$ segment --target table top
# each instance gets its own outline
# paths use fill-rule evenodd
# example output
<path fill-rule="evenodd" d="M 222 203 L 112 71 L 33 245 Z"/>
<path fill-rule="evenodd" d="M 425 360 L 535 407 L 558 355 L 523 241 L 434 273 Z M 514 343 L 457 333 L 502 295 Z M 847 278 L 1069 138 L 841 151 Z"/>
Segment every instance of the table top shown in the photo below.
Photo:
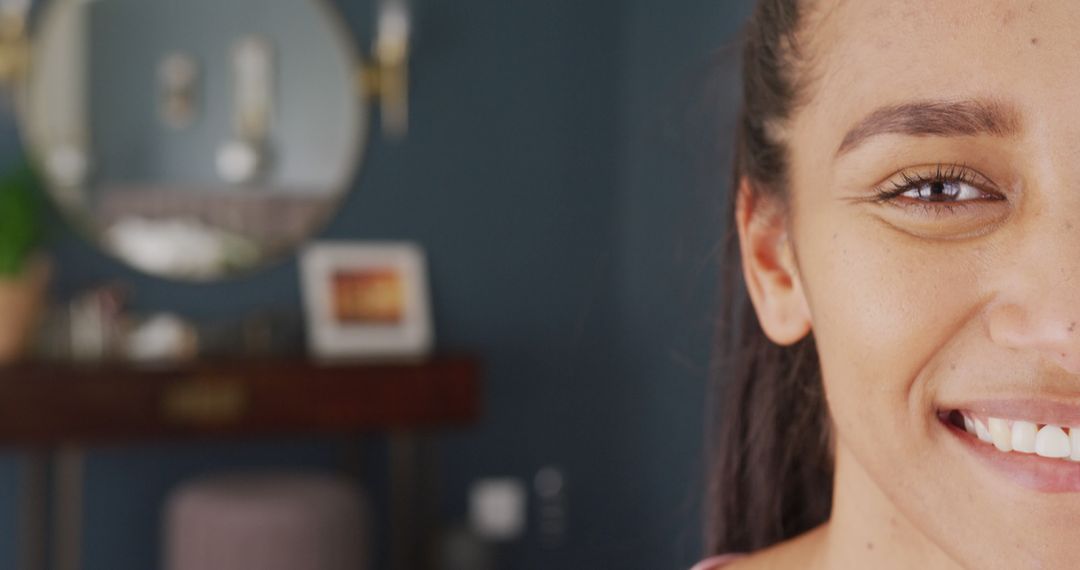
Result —
<path fill-rule="evenodd" d="M 480 365 L 474 357 L 449 355 L 412 363 L 358 363 L 322 364 L 301 359 L 245 359 L 195 362 L 166 367 L 148 368 L 122 364 L 27 363 L 0 369 L 0 445 L 106 444 L 174 439 L 274 436 L 312 434 L 359 434 L 364 432 L 429 430 L 468 426 L 480 416 Z"/>

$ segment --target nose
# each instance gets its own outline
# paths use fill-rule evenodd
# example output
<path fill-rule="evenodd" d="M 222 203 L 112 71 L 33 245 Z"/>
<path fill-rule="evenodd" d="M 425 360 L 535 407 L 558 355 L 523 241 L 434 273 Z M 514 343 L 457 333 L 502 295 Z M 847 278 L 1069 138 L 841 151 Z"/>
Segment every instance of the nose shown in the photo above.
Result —
<path fill-rule="evenodd" d="M 998 282 L 996 299 L 988 309 L 987 315 L 990 338 L 998 345 L 1013 349 L 1038 352 L 1045 360 L 1056 364 L 1071 375 L 1080 375 L 1080 231 L 1054 233 L 1047 231 L 1047 224 L 1028 236 L 1026 247 L 1018 248 L 1017 262 L 1002 274 L 1003 279 Z"/>
<path fill-rule="evenodd" d="M 991 339 L 998 345 L 1013 349 L 1034 351 L 1072 375 L 1080 375 L 1080 289 L 1072 292 L 1077 302 L 1069 303 L 1052 303 L 1049 295 L 1034 303 L 1002 302 L 991 309 L 988 316 Z"/>

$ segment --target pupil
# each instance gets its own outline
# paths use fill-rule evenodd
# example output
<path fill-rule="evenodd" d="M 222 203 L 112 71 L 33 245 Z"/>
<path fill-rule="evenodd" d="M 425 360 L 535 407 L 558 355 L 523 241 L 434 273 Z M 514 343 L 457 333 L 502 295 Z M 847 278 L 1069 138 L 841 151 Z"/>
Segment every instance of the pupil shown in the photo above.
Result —
<path fill-rule="evenodd" d="M 929 193 L 928 199 L 931 201 L 947 201 L 951 198 L 947 188 L 948 184 L 943 181 L 930 182 L 928 189 Z"/>

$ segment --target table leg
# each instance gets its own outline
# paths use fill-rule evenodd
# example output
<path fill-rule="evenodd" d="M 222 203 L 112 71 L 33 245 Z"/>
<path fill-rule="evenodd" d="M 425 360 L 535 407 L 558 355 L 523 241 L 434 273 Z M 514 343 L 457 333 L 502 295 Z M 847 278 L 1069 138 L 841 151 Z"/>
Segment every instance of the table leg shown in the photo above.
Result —
<path fill-rule="evenodd" d="M 18 556 L 17 567 L 22 570 L 47 570 L 47 544 L 49 475 L 49 454 L 42 452 L 29 452 L 19 460 L 20 468 L 18 487 Z"/>
<path fill-rule="evenodd" d="M 426 570 L 432 566 L 431 554 L 438 513 L 438 474 L 433 445 L 429 436 L 398 432 L 390 435 L 389 440 L 391 566 L 392 570 Z"/>
<path fill-rule="evenodd" d="M 53 559 L 55 570 L 81 570 L 84 492 L 84 475 L 85 451 L 79 448 L 67 448 L 56 451 L 53 485 Z"/>
<path fill-rule="evenodd" d="M 404 433 L 394 433 L 389 438 L 390 497 L 390 525 L 391 569 L 396 570 L 416 570 L 418 566 L 415 522 L 417 471 L 417 443 L 415 435 Z"/>

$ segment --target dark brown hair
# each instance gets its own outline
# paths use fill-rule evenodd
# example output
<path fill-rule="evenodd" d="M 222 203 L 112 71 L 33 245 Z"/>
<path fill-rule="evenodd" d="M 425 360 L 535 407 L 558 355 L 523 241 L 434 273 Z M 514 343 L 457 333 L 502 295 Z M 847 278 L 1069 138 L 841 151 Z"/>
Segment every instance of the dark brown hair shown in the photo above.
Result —
<path fill-rule="evenodd" d="M 712 452 L 709 520 L 706 537 L 710 553 L 750 552 L 795 536 L 824 522 L 830 514 L 832 490 L 832 461 L 829 445 L 829 422 L 816 349 L 812 335 L 791 346 L 777 346 L 766 337 L 750 304 L 743 284 L 738 239 L 733 220 L 740 181 L 746 180 L 751 193 L 783 202 L 787 193 L 788 150 L 777 133 L 798 104 L 800 85 L 795 74 L 804 75 L 797 37 L 802 16 L 798 0 L 760 0 L 745 30 L 742 63 L 742 105 L 736 131 L 731 209 L 722 278 L 718 368 L 712 424 L 707 440 Z"/>

